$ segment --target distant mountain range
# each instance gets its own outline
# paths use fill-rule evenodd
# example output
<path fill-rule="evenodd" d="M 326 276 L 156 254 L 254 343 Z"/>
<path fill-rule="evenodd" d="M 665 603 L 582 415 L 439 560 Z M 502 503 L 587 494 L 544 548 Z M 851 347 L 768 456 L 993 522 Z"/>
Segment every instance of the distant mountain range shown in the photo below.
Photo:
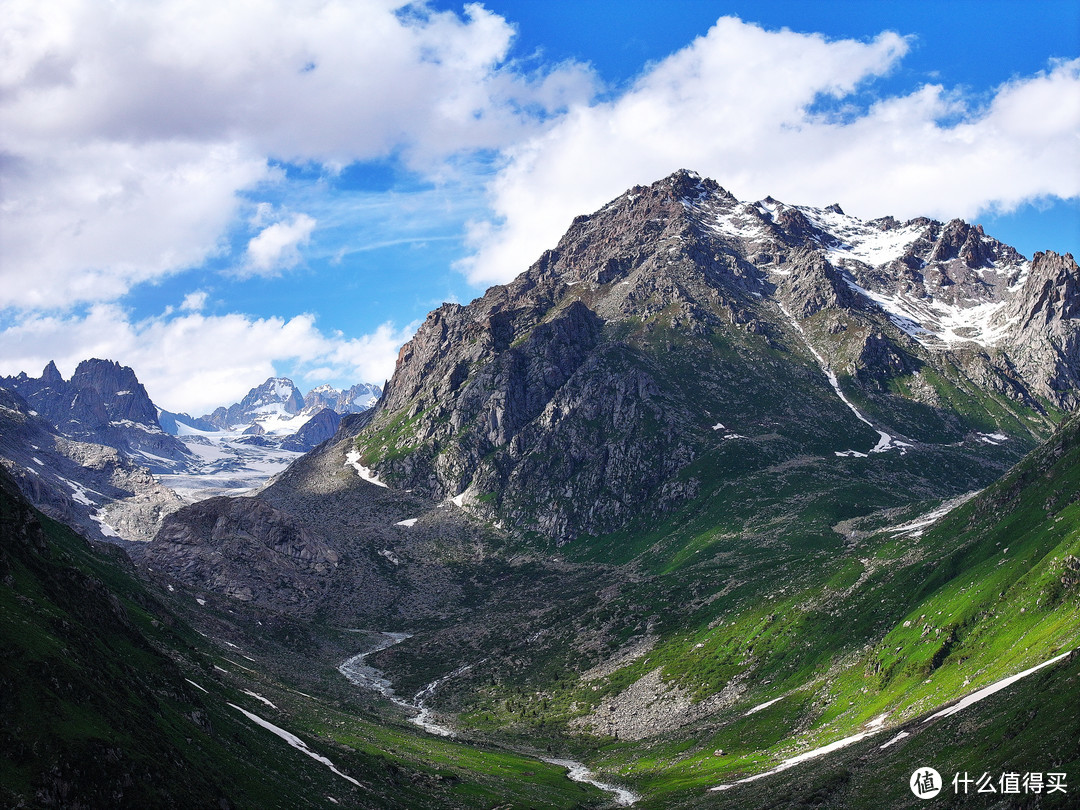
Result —
<path fill-rule="evenodd" d="M 162 425 L 167 432 L 177 436 L 186 429 L 207 432 L 218 430 L 245 432 L 255 435 L 291 436 L 296 434 L 308 420 L 324 409 L 336 414 L 359 413 L 372 407 L 382 392 L 377 385 L 360 383 L 342 391 L 326 384 L 313 388 L 305 397 L 290 379 L 282 377 L 272 377 L 250 391 L 239 403 L 219 407 L 212 412 L 196 418 L 186 414 L 161 411 L 159 417 Z M 332 431 L 306 449 L 332 435 Z"/>
<path fill-rule="evenodd" d="M 70 380 L 65 380 L 51 361 L 37 379 L 24 374 L 0 378 L 0 447 L 3 459 L 37 506 L 95 536 L 150 540 L 162 517 L 184 503 L 175 493 L 190 501 L 228 490 L 234 493 L 257 487 L 304 452 L 335 434 L 342 413 L 355 413 L 373 404 L 381 392 L 377 386 L 359 384 L 342 392 L 325 385 L 310 392 L 307 402 L 288 378 L 272 378 L 251 391 L 241 402 L 198 418 L 157 409 L 132 369 L 110 360 L 90 359 L 79 364 Z"/>

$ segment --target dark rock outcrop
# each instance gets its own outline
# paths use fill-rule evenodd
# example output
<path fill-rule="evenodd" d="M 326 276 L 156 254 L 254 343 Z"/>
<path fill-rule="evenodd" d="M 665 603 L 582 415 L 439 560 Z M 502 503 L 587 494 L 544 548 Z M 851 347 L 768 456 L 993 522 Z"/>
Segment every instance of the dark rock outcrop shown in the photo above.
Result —
<path fill-rule="evenodd" d="M 64 381 L 54 363 L 49 362 L 40 378 L 29 378 L 25 374 L 0 379 L 0 385 L 14 390 L 26 401 L 30 409 L 45 419 L 62 435 L 70 439 L 110 446 L 156 472 L 171 471 L 183 466 L 190 459 L 190 453 L 182 443 L 162 429 L 157 416 L 158 411 L 132 369 L 109 360 L 92 359 L 81 362 L 69 381 Z"/>
<path fill-rule="evenodd" d="M 314 605 L 325 590 L 327 579 L 339 561 L 338 554 L 327 546 L 326 541 L 294 518 L 255 498 L 213 498 L 188 508 L 181 514 L 171 516 L 164 521 L 149 558 L 153 560 L 158 554 L 168 556 L 171 576 L 194 588 L 217 591 L 244 601 L 256 600 L 262 603 L 301 602 Z M 224 556 L 234 564 L 227 567 L 213 564 L 212 559 Z M 243 577 L 235 577 L 235 571 L 244 571 Z"/>
<path fill-rule="evenodd" d="M 341 421 L 341 415 L 329 408 L 322 408 L 313 416 L 294 434 L 283 440 L 281 444 L 282 449 L 305 452 L 332 437 L 336 432 Z"/>

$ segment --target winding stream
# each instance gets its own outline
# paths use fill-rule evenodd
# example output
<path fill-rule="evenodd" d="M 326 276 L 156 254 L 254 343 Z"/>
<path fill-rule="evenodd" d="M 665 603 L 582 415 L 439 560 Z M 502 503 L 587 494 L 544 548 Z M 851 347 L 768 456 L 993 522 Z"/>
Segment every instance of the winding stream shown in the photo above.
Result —
<path fill-rule="evenodd" d="M 627 789 L 608 783 L 600 781 L 594 775 L 583 763 L 569 759 L 543 758 L 545 762 L 567 768 L 567 777 L 573 781 L 590 784 L 604 791 L 612 793 L 616 804 L 620 806 L 631 806 L 640 799 L 639 795 Z"/>
<path fill-rule="evenodd" d="M 467 670 L 468 666 L 459 669 L 432 682 L 421 689 L 410 702 L 397 695 L 390 682 L 382 671 L 365 663 L 367 656 L 386 649 L 410 638 L 412 634 L 381 632 L 383 637 L 371 648 L 362 653 L 350 657 L 338 667 L 338 671 L 356 686 L 376 691 L 397 705 L 414 714 L 408 720 L 435 735 L 451 737 L 456 736 L 454 731 L 433 721 L 431 710 L 424 706 L 424 701 L 432 696 L 435 690 L 442 682 Z"/>
<path fill-rule="evenodd" d="M 457 736 L 453 730 L 433 721 L 431 710 L 424 705 L 442 683 L 460 675 L 472 668 L 473 664 L 465 665 L 431 682 L 418 691 L 410 702 L 397 695 L 385 673 L 365 662 L 367 656 L 386 649 L 410 638 L 412 634 L 402 633 L 380 632 L 381 637 L 370 649 L 349 658 L 338 667 L 338 671 L 357 687 L 376 691 L 392 702 L 411 713 L 416 712 L 409 720 L 430 733 L 450 737 Z M 615 803 L 620 806 L 630 806 L 639 800 L 640 796 L 624 788 L 598 780 L 583 763 L 567 759 L 543 758 L 545 762 L 567 768 L 567 777 L 573 781 L 590 784 L 613 795 Z"/>

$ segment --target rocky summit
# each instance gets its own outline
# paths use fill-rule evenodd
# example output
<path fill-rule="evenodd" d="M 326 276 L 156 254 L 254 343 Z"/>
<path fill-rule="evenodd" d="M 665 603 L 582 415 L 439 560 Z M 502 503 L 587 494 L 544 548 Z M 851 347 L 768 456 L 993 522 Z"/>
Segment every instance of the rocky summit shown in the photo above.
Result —
<path fill-rule="evenodd" d="M 157 410 L 131 368 L 110 360 L 90 359 L 80 363 L 70 379 L 65 381 L 54 363 L 49 362 L 39 378 L 31 378 L 24 373 L 14 377 L 0 378 L 0 386 L 15 391 L 26 401 L 30 409 L 55 426 L 62 435 L 78 441 L 87 441 L 113 447 L 154 471 L 172 470 L 190 460 L 190 453 L 180 441 L 164 432 L 158 420 Z"/>
<path fill-rule="evenodd" d="M 792 206 L 772 199 L 742 203 L 715 182 L 684 170 L 647 187 L 634 187 L 592 215 L 578 216 L 560 242 L 509 285 L 495 287 L 468 305 L 446 304 L 433 311 L 405 347 L 370 423 L 356 438 L 361 462 L 386 482 L 440 499 L 456 498 L 483 516 L 562 542 L 623 528 L 639 516 L 661 514 L 701 494 L 703 477 L 695 466 L 729 442 L 745 457 L 776 461 L 824 454 L 935 453 L 952 444 L 1004 431 L 1017 450 L 1030 447 L 1076 399 L 1080 323 L 1074 317 L 1077 266 L 1072 257 L 1039 253 L 1031 260 L 965 222 L 857 220 L 835 205 L 825 208 Z"/>
<path fill-rule="evenodd" d="M 221 429 L 229 429 L 239 425 L 255 424 L 259 417 L 275 416 L 282 417 L 298 414 L 304 407 L 304 397 L 289 378 L 269 378 L 263 384 L 252 389 L 240 402 L 228 407 L 219 407 L 213 413 L 204 415 L 201 419 Z"/>

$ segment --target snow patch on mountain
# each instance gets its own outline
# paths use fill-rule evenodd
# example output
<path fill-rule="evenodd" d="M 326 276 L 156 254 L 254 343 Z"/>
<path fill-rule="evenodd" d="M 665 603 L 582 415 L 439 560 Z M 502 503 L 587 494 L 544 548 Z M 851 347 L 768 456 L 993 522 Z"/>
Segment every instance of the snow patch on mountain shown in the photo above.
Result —
<path fill-rule="evenodd" d="M 783 699 L 784 695 L 781 696 L 755 706 L 746 712 L 745 716 L 749 716 L 770 706 Z"/>
<path fill-rule="evenodd" d="M 873 729 L 853 735 L 785 760 L 773 768 L 762 773 L 740 779 L 733 783 L 719 785 L 708 789 L 712 791 L 723 791 L 728 790 L 739 784 L 755 781 L 770 776 L 788 769 L 800 763 L 823 756 L 851 745 L 867 737 L 877 733 L 881 729 Z"/>
<path fill-rule="evenodd" d="M 838 379 L 825 359 L 810 343 L 802 327 L 786 307 L 778 303 L 780 309 L 802 339 L 803 343 L 815 358 L 837 396 L 859 420 L 874 429 L 880 435 L 877 444 L 868 452 L 873 453 L 882 453 L 894 449 L 898 449 L 902 456 L 912 444 L 900 440 L 886 432 L 879 429 L 849 400 L 840 387 Z M 865 455 L 852 450 L 838 451 L 834 454 L 840 457 L 852 455 L 858 457 L 866 457 Z"/>
<path fill-rule="evenodd" d="M 754 262 L 774 276 L 791 276 L 791 269 L 774 265 L 777 248 L 783 252 L 783 223 L 801 222 L 799 236 L 808 246 L 815 246 L 832 266 L 840 270 L 845 282 L 852 290 L 878 306 L 900 328 L 928 348 L 943 349 L 967 342 L 989 347 L 998 345 L 1020 318 L 1007 312 L 1006 297 L 1022 288 L 1031 264 L 1009 247 L 958 221 L 944 225 L 924 218 L 901 224 L 890 218 L 866 221 L 844 214 L 839 207 L 792 206 L 769 198 L 753 203 L 743 203 L 729 196 L 701 194 L 680 201 L 704 230 L 749 250 Z M 979 253 L 962 258 L 948 251 L 949 239 L 967 233 L 976 241 Z"/>
<path fill-rule="evenodd" d="M 359 787 L 363 787 L 360 782 L 340 771 L 329 759 L 314 752 L 297 736 L 254 714 L 232 703 L 228 703 L 229 706 L 244 714 L 249 720 L 270 731 L 285 741 L 291 746 L 328 767 L 334 773 Z"/>
<path fill-rule="evenodd" d="M 944 502 L 937 508 L 909 522 L 895 526 L 884 531 L 900 536 L 909 536 L 913 538 L 921 537 L 924 531 L 940 519 L 978 494 L 982 490 L 974 490 Z"/>
<path fill-rule="evenodd" d="M 922 299 L 873 291 L 860 285 L 848 276 L 843 280 L 853 290 L 876 304 L 886 313 L 896 326 L 930 349 L 965 342 L 972 342 L 992 348 L 1006 335 L 1008 329 L 1019 320 L 1018 316 L 1003 317 L 1006 301 L 979 303 L 965 308 L 930 299 Z"/>
<path fill-rule="evenodd" d="M 352 466 L 357 472 L 362 479 L 378 486 L 388 488 L 388 485 L 380 480 L 375 472 L 360 463 L 360 452 L 353 450 L 348 453 L 346 457 L 346 466 Z"/>
<path fill-rule="evenodd" d="M 87 488 L 69 479 L 58 476 L 60 480 L 69 486 L 72 491 L 72 499 L 77 503 L 87 506 L 95 506 L 96 502 L 89 497 Z M 97 494 L 101 497 L 99 493 L 94 493 Z"/>
<path fill-rule="evenodd" d="M 1055 657 L 1014 675 L 998 681 L 963 698 L 955 704 L 936 713 L 925 719 L 924 723 L 937 719 L 950 716 L 982 700 L 1043 668 L 1054 664 L 1073 654 L 1071 649 Z"/>
<path fill-rule="evenodd" d="M 826 249 L 830 257 L 840 262 L 851 259 L 873 266 L 880 266 L 900 258 L 925 230 L 925 225 L 914 223 L 892 229 L 866 222 L 833 209 L 823 209 L 805 206 L 801 206 L 797 209 L 814 225 L 833 239 Z"/>

